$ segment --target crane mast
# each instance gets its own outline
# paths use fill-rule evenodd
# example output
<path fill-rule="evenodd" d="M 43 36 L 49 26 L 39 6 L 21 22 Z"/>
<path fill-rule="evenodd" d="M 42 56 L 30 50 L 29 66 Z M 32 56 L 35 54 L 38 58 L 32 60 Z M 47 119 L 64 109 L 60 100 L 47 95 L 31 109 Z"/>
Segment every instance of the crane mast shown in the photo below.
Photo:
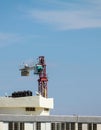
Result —
<path fill-rule="evenodd" d="M 39 59 L 39 65 L 42 65 L 43 68 L 41 72 L 40 70 L 38 82 L 38 91 L 43 97 L 47 97 L 47 83 L 48 81 L 46 73 L 46 66 L 44 58 L 44 56 L 40 56 Z"/>
<path fill-rule="evenodd" d="M 42 95 L 43 97 L 47 98 L 48 96 L 48 89 L 47 91 L 48 87 L 47 84 L 48 80 L 46 72 L 46 65 L 44 56 L 39 56 L 38 60 L 38 64 L 37 62 L 36 64 L 32 66 L 25 64 L 25 66 L 24 67 L 20 69 L 21 73 L 21 76 L 29 76 L 30 71 L 33 70 L 34 70 L 34 74 L 36 75 L 39 75 L 38 82 L 38 93 Z"/>

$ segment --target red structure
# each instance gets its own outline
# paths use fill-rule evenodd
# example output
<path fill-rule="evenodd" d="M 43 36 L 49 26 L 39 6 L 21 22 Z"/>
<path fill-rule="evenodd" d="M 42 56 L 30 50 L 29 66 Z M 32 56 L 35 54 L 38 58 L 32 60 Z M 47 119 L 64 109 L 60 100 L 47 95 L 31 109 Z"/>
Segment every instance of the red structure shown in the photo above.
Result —
<path fill-rule="evenodd" d="M 40 56 L 39 59 L 38 65 L 41 65 L 42 67 L 42 71 L 41 69 L 39 73 L 38 86 L 38 91 L 43 97 L 47 97 L 48 96 L 47 89 L 48 88 L 47 85 L 48 80 L 46 72 L 46 66 L 44 56 Z"/>

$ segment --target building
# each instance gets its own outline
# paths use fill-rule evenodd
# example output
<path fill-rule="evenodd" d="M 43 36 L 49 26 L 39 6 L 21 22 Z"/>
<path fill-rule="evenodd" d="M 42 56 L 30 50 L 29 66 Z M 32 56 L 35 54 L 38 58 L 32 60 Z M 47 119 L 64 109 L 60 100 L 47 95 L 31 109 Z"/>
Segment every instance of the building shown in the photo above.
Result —
<path fill-rule="evenodd" d="M 18 97 L 0 97 L 0 114 L 7 114 L 22 115 L 49 115 L 50 113 L 50 109 L 53 109 L 53 98 L 45 98 L 40 95 L 37 95 L 35 96 Z"/>
<path fill-rule="evenodd" d="M 8 114 L 1 114 L 0 117 L 0 130 L 101 130 L 101 117 L 91 116 L 93 117 L 85 116 L 55 116 L 56 115 L 50 116 L 51 115 L 47 116 L 41 116 L 25 115 L 16 115 L 12 114 L 14 115 Z"/>
<path fill-rule="evenodd" d="M 100 115 L 99 117 L 79 116 L 78 115 L 72 116 L 66 116 L 68 115 L 62 116 L 50 115 L 50 110 L 54 108 L 54 102 L 53 98 L 48 98 L 48 96 L 47 89 L 48 89 L 47 85 L 48 79 L 46 73 L 46 66 L 45 61 L 43 56 L 40 56 L 39 59 L 38 63 L 32 66 L 25 65 L 24 68 L 21 68 L 21 75 L 24 76 L 28 76 L 30 71 L 31 70 L 35 70 L 34 74 L 36 74 L 39 76 L 38 83 L 38 91 L 35 96 L 33 96 L 31 91 L 23 91 L 13 92 L 11 96 L 0 97 L 0 130 L 101 130 L 101 119 Z"/>
<path fill-rule="evenodd" d="M 35 96 L 18 97 L 0 97 L 0 130 L 34 130 L 32 129 L 36 130 L 40 129 L 42 130 L 44 126 L 44 124 L 36 123 L 33 122 L 34 120 L 32 118 L 35 116 L 49 116 L 50 114 L 50 109 L 54 108 L 53 107 L 53 98 L 47 98 L 40 96 L 42 95 L 37 95 Z M 48 129 L 51 128 L 50 123 L 47 123 L 47 127 Z M 31 119 L 31 120 L 27 121 L 29 117 Z"/>

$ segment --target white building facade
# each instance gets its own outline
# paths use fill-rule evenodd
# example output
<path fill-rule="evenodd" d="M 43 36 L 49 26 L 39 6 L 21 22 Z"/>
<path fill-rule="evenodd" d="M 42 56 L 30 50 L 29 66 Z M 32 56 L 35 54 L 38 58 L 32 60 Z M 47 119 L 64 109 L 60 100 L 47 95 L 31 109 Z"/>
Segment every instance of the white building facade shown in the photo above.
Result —
<path fill-rule="evenodd" d="M 40 116 L 44 115 L 45 116 L 49 116 L 50 114 L 50 110 L 54 108 L 53 98 L 46 98 L 40 95 L 37 95 L 35 96 L 16 97 L 0 97 L 0 126 L 0 130 L 36 130 L 41 128 L 41 130 L 43 129 L 47 129 L 50 130 L 51 126 L 50 127 L 50 123 L 31 122 L 26 122 L 28 116 L 32 117 L 35 116 Z M 25 121 L 20 121 L 21 116 L 22 117 L 25 117 L 26 119 L 24 119 Z M 18 121 L 14 121 L 14 115 L 17 120 Z M 6 120 L 9 118 L 11 120 Z"/>
<path fill-rule="evenodd" d="M 99 117 L 77 116 L 54 116 L 50 115 L 50 110 L 54 108 L 54 102 L 53 98 L 47 98 L 40 95 L 35 95 L 37 96 L 16 97 L 0 97 L 0 130 L 101 130 L 101 119 L 100 115 Z"/>
<path fill-rule="evenodd" d="M 10 115 L 3 114 L 3 116 L 1 113 L 0 118 L 0 130 L 101 130 L 101 119 L 100 115 L 99 117 L 94 116 L 96 117 L 78 116 L 54 116 L 56 115 L 52 116 L 42 116 L 26 115 L 12 115 L 8 114 Z"/>
<path fill-rule="evenodd" d="M 50 110 L 53 109 L 54 105 L 54 101 L 53 98 L 46 98 L 40 95 L 35 95 L 37 96 L 16 97 L 0 97 L 0 130 L 101 130 L 101 119 L 100 115 L 99 117 L 77 116 L 54 116 L 50 115 Z"/>
<path fill-rule="evenodd" d="M 48 98 L 42 97 L 40 94 L 39 96 L 35 96 L 19 97 L 16 98 L 12 97 L 0 97 L 0 114 L 9 114 L 24 115 L 49 115 L 50 113 L 50 109 L 53 109 L 53 98 Z"/>

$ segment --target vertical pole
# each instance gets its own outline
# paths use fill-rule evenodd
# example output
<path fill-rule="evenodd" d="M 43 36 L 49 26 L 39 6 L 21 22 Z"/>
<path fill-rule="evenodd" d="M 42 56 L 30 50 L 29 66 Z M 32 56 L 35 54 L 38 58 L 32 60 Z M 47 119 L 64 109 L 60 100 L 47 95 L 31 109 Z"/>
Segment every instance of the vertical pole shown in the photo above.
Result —
<path fill-rule="evenodd" d="M 69 123 L 69 130 L 71 130 L 71 123 Z"/>
<path fill-rule="evenodd" d="M 93 123 L 91 123 L 91 129 L 93 130 Z"/>
<path fill-rule="evenodd" d="M 64 122 L 64 130 L 66 130 L 66 122 Z"/>
<path fill-rule="evenodd" d="M 75 130 L 78 130 L 78 123 L 75 123 Z"/>

